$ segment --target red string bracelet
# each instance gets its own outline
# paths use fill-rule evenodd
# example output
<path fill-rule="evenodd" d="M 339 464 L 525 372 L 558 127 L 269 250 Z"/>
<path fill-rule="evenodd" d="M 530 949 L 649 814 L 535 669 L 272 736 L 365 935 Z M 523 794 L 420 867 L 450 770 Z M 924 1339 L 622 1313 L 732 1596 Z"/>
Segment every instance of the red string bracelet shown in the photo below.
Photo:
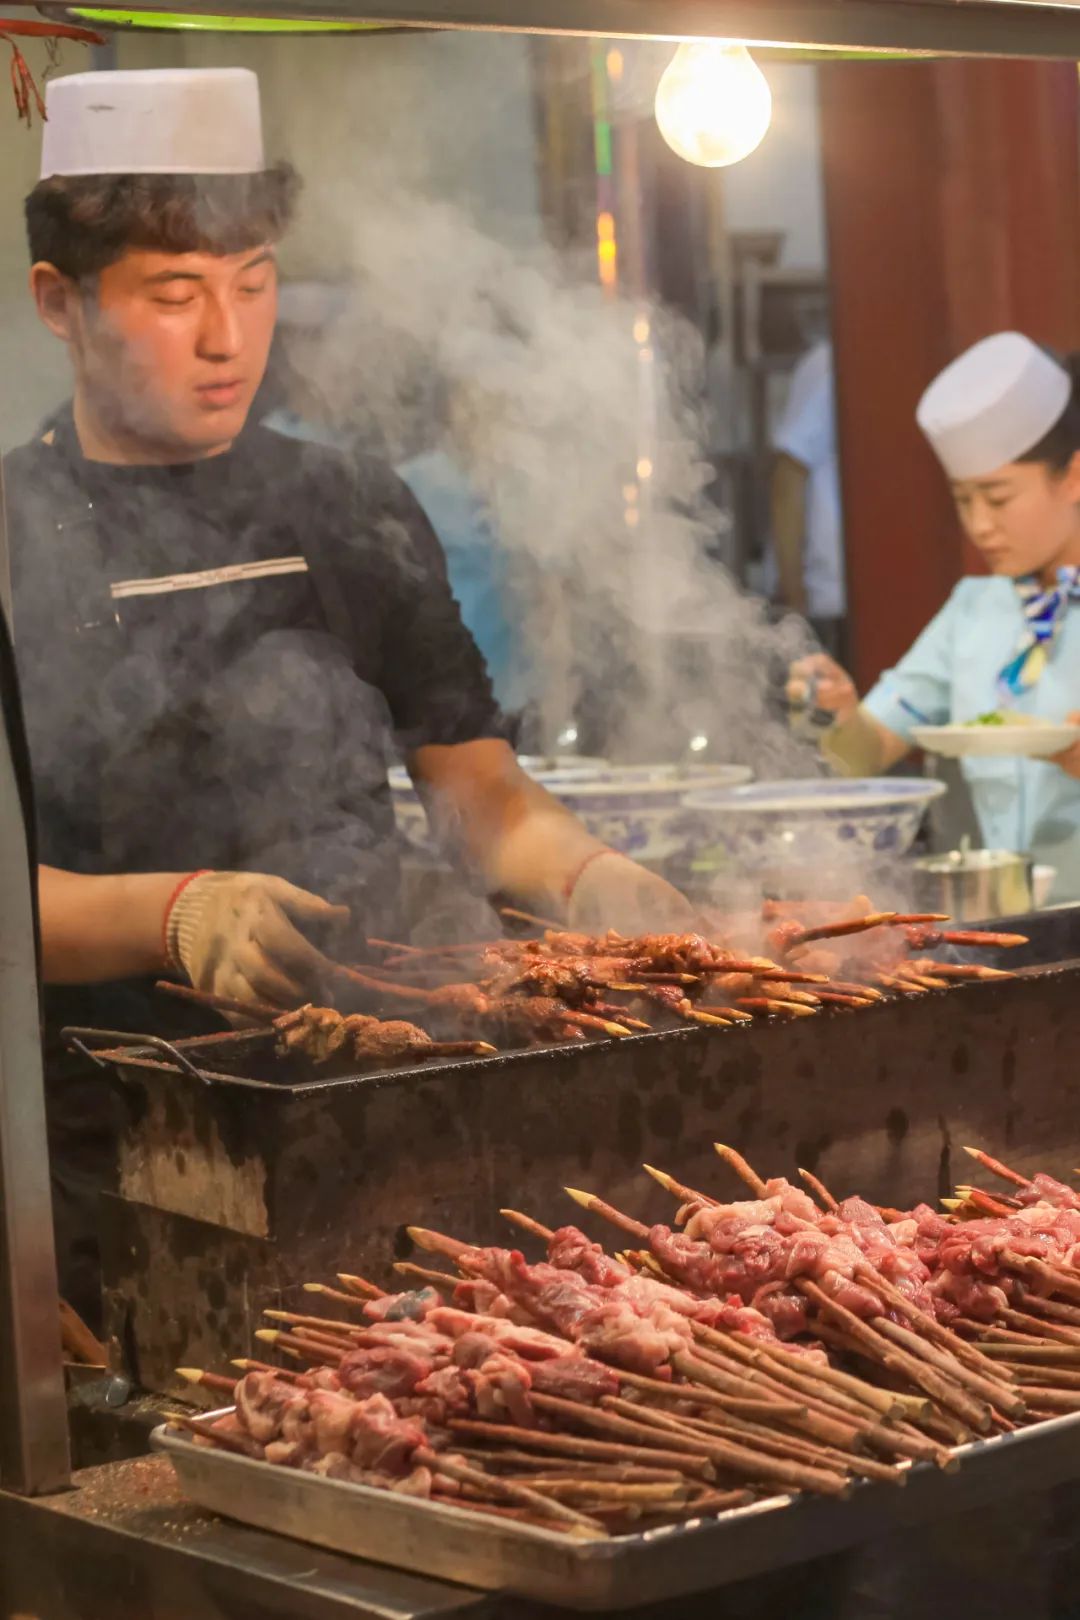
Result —
<path fill-rule="evenodd" d="M 212 869 L 200 869 L 191 872 L 182 877 L 176 885 L 171 894 L 164 910 L 162 925 L 163 959 L 166 965 L 179 971 L 183 966 L 174 960 L 170 952 L 168 938 L 170 917 L 177 901 L 186 888 L 197 878 L 208 873 Z"/>
<path fill-rule="evenodd" d="M 563 893 L 564 899 L 569 901 L 579 881 L 592 862 L 601 857 L 611 855 L 619 855 L 619 852 L 607 847 L 593 851 L 580 863 L 564 886 Z"/>

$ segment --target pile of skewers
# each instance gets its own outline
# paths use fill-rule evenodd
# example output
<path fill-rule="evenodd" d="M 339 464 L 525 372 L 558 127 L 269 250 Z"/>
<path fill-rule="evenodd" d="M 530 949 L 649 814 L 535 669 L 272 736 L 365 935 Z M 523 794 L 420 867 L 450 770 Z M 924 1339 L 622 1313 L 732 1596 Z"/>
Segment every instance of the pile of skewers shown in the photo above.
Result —
<path fill-rule="evenodd" d="M 520 1249 L 476 1246 L 425 1228 L 409 1228 L 413 1242 L 454 1269 L 396 1262 L 406 1292 L 390 1292 L 345 1271 L 331 1284 L 307 1282 L 313 1313 L 272 1309 L 257 1337 L 281 1358 L 281 1365 L 244 1358 L 240 1376 L 185 1368 L 184 1378 L 233 1403 L 228 1416 L 180 1419 L 198 1441 L 277 1464 L 593 1537 L 710 1516 L 760 1496 L 804 1492 L 843 1498 L 859 1480 L 902 1486 L 913 1462 L 955 1471 L 965 1443 L 1080 1409 L 1080 1194 L 1046 1176 L 1023 1177 L 973 1148 L 972 1156 L 1011 1187 L 1004 1196 L 961 1187 L 942 1214 L 923 1204 L 909 1211 L 876 1208 L 858 1197 L 837 1201 L 814 1175 L 799 1172 L 809 1192 L 780 1177 L 766 1181 L 731 1147 L 717 1148 L 751 1196 L 726 1202 L 648 1166 L 649 1174 L 677 1201 L 671 1224 L 644 1225 L 592 1194 L 568 1188 L 575 1201 L 619 1234 L 620 1248 L 611 1254 L 574 1225 L 552 1230 L 520 1211 L 501 1213 L 545 1257 L 530 1264 Z"/>
<path fill-rule="evenodd" d="M 708 933 L 585 936 L 546 926 L 534 937 L 426 948 L 369 940 L 378 961 L 356 967 L 333 965 L 330 986 L 337 1003 L 362 1002 L 363 1010 L 344 1014 L 335 1007 L 303 1006 L 286 1013 L 265 1003 L 228 1001 L 170 984 L 160 988 L 249 1020 L 284 1053 L 300 1053 L 319 1066 L 335 1063 L 359 1070 L 491 1054 L 496 1050 L 628 1035 L 687 1023 L 728 1029 L 763 1017 L 813 1017 L 828 1009 L 858 1011 L 895 997 L 922 995 L 970 980 L 1009 977 L 1004 970 L 965 961 L 938 961 L 922 953 L 938 948 L 1001 948 L 1026 944 L 1024 936 L 942 928 L 947 917 L 875 911 L 864 896 L 845 906 L 798 908 L 768 902 L 761 914 L 717 922 Z M 419 1011 L 440 1032 L 434 1036 L 418 1024 L 385 1014 L 406 1009 Z"/>

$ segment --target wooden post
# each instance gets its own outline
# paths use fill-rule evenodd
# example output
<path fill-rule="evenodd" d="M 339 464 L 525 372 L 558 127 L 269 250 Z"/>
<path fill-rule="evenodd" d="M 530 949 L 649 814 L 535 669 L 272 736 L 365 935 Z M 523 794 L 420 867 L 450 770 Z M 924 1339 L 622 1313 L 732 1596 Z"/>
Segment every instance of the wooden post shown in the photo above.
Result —
<path fill-rule="evenodd" d="M 1080 84 L 1074 64 L 985 60 L 828 64 L 821 69 L 821 105 L 839 434 L 854 672 L 862 690 L 910 645 L 962 572 L 978 567 L 960 532 L 943 476 L 913 422 L 917 398 L 936 372 L 967 345 L 996 330 L 1015 327 L 1042 342 L 1066 349 L 1080 341 Z"/>

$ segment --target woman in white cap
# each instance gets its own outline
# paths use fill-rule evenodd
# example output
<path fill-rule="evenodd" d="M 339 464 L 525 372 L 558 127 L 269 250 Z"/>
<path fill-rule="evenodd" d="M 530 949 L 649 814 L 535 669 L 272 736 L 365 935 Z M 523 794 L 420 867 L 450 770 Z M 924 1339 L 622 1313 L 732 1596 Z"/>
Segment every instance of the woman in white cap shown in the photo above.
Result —
<path fill-rule="evenodd" d="M 990 577 L 965 577 L 896 667 L 885 674 L 861 702 L 850 676 L 825 654 L 802 661 L 792 672 L 797 681 L 813 678 L 815 704 L 835 717 L 822 746 L 852 774 L 875 775 L 899 762 L 912 747 L 913 727 L 968 722 L 991 710 L 1012 709 L 1050 720 L 1080 719 L 1080 378 L 1080 364 L 1058 359 L 1023 335 L 1007 331 L 985 339 L 961 355 L 934 380 L 919 403 L 916 419 L 945 469 L 965 532 L 988 565 Z M 1079 744 L 1052 760 L 966 757 L 962 761 L 985 846 L 1029 852 L 1058 870 L 1054 899 L 1080 900 L 1080 749 Z"/>

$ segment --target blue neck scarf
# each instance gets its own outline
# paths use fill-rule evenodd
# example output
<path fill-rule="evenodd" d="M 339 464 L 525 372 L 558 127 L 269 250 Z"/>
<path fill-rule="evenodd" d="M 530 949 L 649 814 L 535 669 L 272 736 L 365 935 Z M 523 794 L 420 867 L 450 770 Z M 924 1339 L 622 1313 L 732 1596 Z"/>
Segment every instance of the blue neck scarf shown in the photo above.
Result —
<path fill-rule="evenodd" d="M 1080 602 L 1080 566 L 1068 566 L 1057 569 L 1057 582 L 1045 588 L 1034 575 L 1022 576 L 1015 581 L 1024 617 L 1024 628 L 1016 650 L 997 678 L 999 695 L 1006 704 L 1034 686 L 1044 671 L 1062 627 L 1070 603 Z"/>

